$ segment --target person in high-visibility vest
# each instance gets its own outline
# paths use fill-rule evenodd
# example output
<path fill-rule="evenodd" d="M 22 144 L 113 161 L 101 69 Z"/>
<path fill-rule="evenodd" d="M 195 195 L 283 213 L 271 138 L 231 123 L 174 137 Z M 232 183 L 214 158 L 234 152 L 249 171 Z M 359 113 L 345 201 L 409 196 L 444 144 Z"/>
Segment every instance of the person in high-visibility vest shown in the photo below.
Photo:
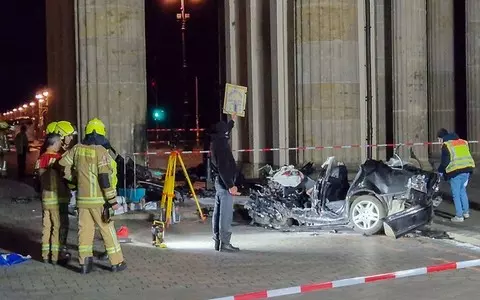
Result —
<path fill-rule="evenodd" d="M 470 217 L 469 212 L 469 202 L 466 190 L 471 174 L 475 167 L 475 163 L 470 152 L 468 142 L 462 139 L 455 133 L 450 133 L 445 129 L 443 128 L 438 131 L 438 138 L 442 145 L 441 163 L 438 169 L 439 173 L 449 182 L 455 206 L 456 214 L 451 220 L 453 222 L 461 222 Z"/>
<path fill-rule="evenodd" d="M 74 137 L 77 133 L 77 132 L 74 126 L 68 121 L 62 121 L 64 120 L 56 122 L 53 132 L 54 133 L 59 134 L 62 138 L 62 147 L 63 151 L 65 151 L 69 149 Z"/>
<path fill-rule="evenodd" d="M 109 217 L 109 208 L 116 210 L 119 206 L 116 199 L 116 172 L 113 168 L 112 158 L 104 146 L 105 142 L 106 130 L 104 124 L 99 119 L 95 118 L 87 123 L 85 130 L 85 137 L 81 142 L 65 153 L 59 164 L 64 168 L 65 178 L 70 181 L 76 180 L 77 190 L 76 198 L 79 215 L 79 262 L 81 266 L 81 272 L 85 274 L 91 272 L 93 265 L 93 242 L 96 224 L 99 227 L 112 268 L 113 272 L 125 270 L 126 266 L 121 247 L 117 238 L 113 222 Z"/>
<path fill-rule="evenodd" d="M 61 156 L 60 151 L 62 143 L 60 134 L 51 133 L 46 135 L 44 143 L 40 151 L 40 155 L 35 165 L 39 177 L 42 202 L 43 216 L 42 245 L 42 255 L 44 262 L 51 262 L 52 264 L 65 263 L 69 260 L 70 255 L 67 251 L 67 239 L 69 223 L 68 219 L 67 208 L 70 197 L 70 192 L 60 170 L 56 165 Z"/>

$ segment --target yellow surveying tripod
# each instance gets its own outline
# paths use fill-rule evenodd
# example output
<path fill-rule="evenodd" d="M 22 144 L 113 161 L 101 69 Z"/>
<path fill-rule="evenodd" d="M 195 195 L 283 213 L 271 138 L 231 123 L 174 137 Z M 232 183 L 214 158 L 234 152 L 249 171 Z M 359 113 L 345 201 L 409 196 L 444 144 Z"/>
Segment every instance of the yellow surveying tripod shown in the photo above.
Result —
<path fill-rule="evenodd" d="M 200 206 L 199 202 L 188 174 L 182 158 L 179 151 L 172 151 L 169 156 L 166 175 L 165 178 L 164 187 L 160 205 L 162 213 L 164 212 L 162 220 L 167 228 L 170 226 L 173 206 L 173 199 L 175 196 L 175 176 L 177 165 L 177 159 L 179 161 L 193 197 L 196 203 L 198 211 L 203 222 L 207 218 L 204 216 Z"/>

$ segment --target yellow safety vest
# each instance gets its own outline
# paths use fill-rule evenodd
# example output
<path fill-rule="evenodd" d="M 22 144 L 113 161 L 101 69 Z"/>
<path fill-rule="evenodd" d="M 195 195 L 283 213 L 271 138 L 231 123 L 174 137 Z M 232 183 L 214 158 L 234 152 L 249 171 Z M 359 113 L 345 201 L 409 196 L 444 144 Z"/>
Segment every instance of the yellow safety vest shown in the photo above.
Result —
<path fill-rule="evenodd" d="M 462 139 L 453 140 L 444 142 L 444 144 L 447 148 L 449 152 L 450 156 L 450 162 L 446 168 L 446 173 L 450 173 L 460 169 L 471 168 L 475 168 L 475 163 L 472 157 L 468 146 L 468 142 Z"/>

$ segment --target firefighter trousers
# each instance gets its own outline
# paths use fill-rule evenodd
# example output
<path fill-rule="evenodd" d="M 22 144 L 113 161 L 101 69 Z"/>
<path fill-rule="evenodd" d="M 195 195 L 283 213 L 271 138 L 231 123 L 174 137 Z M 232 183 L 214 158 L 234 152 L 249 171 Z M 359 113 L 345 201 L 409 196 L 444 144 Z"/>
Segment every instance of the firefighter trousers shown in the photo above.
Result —
<path fill-rule="evenodd" d="M 97 208 L 78 208 L 79 218 L 78 224 L 79 228 L 79 262 L 82 266 L 86 258 L 93 256 L 93 244 L 95 232 L 95 225 L 98 225 L 111 264 L 116 265 L 124 261 L 122 250 L 118 241 L 113 221 L 109 223 L 103 223 L 102 216 L 103 207 Z"/>
<path fill-rule="evenodd" d="M 51 261 L 58 261 L 59 253 L 60 250 L 66 248 L 67 239 L 69 227 L 69 223 L 67 207 L 66 205 L 61 205 L 60 207 L 49 209 L 43 209 L 43 219 L 42 242 L 42 257 L 44 260 L 48 260 L 51 253 Z"/>

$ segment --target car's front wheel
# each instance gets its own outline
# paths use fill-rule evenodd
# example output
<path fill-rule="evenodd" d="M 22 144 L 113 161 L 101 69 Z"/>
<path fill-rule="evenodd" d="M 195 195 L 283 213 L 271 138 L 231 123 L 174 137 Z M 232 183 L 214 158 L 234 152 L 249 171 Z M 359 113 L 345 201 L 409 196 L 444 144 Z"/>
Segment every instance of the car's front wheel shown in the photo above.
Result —
<path fill-rule="evenodd" d="M 375 197 L 371 195 L 361 195 L 355 199 L 350 207 L 349 218 L 350 221 L 353 225 L 355 231 L 366 235 L 373 235 L 379 232 L 383 227 L 383 220 L 386 216 L 386 209 L 379 200 Z"/>

